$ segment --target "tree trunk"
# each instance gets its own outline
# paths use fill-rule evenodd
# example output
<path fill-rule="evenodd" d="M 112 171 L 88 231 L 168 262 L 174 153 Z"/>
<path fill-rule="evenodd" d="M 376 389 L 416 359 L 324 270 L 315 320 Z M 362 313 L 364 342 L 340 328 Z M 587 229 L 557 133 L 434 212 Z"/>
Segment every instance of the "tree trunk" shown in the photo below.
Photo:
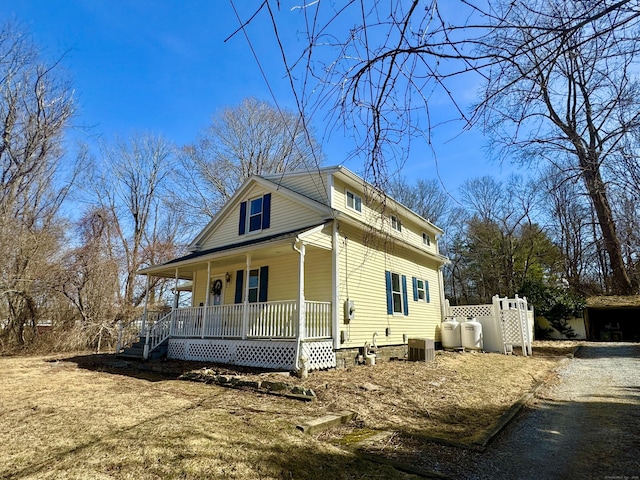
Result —
<path fill-rule="evenodd" d="M 622 295 L 630 295 L 634 293 L 632 283 L 627 271 L 623 258 L 621 245 L 617 234 L 612 212 L 604 184 L 599 169 L 597 159 L 584 158 L 580 155 L 580 162 L 583 172 L 583 178 L 590 198 L 593 204 L 598 220 L 612 272 L 612 293 Z"/>

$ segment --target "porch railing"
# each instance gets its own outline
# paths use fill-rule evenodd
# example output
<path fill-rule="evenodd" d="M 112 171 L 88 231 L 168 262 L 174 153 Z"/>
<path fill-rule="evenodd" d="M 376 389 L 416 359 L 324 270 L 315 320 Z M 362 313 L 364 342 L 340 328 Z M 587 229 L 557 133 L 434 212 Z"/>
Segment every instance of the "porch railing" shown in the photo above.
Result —
<path fill-rule="evenodd" d="M 175 310 L 164 318 L 156 322 L 152 328 L 161 327 L 163 332 L 152 336 L 160 338 L 166 333 L 174 337 L 217 338 L 267 338 L 290 339 L 296 338 L 298 331 L 298 310 L 296 301 L 273 301 L 269 302 L 252 303 L 247 306 L 246 319 L 243 304 L 184 308 Z M 305 305 L 305 338 L 332 338 L 331 302 L 307 301 Z M 165 332 L 167 319 L 169 322 L 170 332 Z"/>

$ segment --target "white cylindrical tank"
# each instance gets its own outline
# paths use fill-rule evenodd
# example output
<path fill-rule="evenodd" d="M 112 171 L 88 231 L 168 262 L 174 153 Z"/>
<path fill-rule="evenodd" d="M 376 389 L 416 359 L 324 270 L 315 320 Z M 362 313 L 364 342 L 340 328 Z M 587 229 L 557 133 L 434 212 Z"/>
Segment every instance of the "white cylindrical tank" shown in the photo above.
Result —
<path fill-rule="evenodd" d="M 454 318 L 448 318 L 447 320 L 443 321 L 441 326 L 442 340 L 442 347 L 445 349 L 453 349 L 462 347 L 460 323 Z"/>
<path fill-rule="evenodd" d="M 460 325 L 461 331 L 461 339 L 462 347 L 469 349 L 480 350 L 483 348 L 482 325 L 475 318 L 471 318 Z"/>

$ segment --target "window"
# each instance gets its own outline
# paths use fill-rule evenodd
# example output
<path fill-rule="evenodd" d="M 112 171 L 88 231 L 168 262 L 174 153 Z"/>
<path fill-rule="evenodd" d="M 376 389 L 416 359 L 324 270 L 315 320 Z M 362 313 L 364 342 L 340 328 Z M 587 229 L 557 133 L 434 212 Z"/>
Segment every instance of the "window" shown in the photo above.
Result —
<path fill-rule="evenodd" d="M 392 229 L 396 230 L 396 231 L 400 232 L 402 231 L 402 227 L 400 219 L 394 215 L 392 215 L 391 218 L 391 225 Z"/>
<path fill-rule="evenodd" d="M 358 211 L 356 212 L 361 212 L 362 210 L 362 201 L 361 197 L 347 190 L 346 193 L 346 197 L 347 207 L 351 209 Z"/>
<path fill-rule="evenodd" d="M 268 266 L 264 266 L 259 268 L 249 270 L 247 297 L 249 303 L 266 302 L 267 300 L 268 282 Z M 235 304 L 244 303 L 245 274 L 247 272 L 244 270 L 237 270 L 236 275 L 235 298 Z"/>
<path fill-rule="evenodd" d="M 247 232 L 258 232 L 270 227 L 271 193 L 240 203 L 239 227 L 238 231 L 239 235 L 243 235 Z"/>
<path fill-rule="evenodd" d="M 427 280 L 420 279 L 413 277 L 412 281 L 413 285 L 413 291 L 414 301 L 423 301 L 429 303 L 430 301 L 429 288 L 429 284 Z"/>
<path fill-rule="evenodd" d="M 258 301 L 259 283 L 259 269 L 253 269 L 249 272 L 248 295 L 248 299 L 249 303 L 255 303 Z"/>
<path fill-rule="evenodd" d="M 423 243 L 423 244 L 428 246 L 431 244 L 431 240 L 429 234 L 428 234 L 424 232 L 422 233 Z"/>
<path fill-rule="evenodd" d="M 407 287 L 406 282 L 406 276 L 387 271 L 385 273 L 386 280 L 387 300 L 387 313 L 391 315 L 394 314 L 401 314 L 408 315 Z"/>
<path fill-rule="evenodd" d="M 257 231 L 262 229 L 263 203 L 263 197 L 259 197 L 259 198 L 251 200 L 249 204 L 250 208 L 249 215 L 249 232 Z"/>

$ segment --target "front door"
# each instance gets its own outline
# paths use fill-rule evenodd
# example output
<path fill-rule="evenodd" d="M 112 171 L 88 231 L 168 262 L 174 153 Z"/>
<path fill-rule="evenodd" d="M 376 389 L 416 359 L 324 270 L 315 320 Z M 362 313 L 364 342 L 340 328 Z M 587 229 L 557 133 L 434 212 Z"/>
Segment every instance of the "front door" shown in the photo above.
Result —
<path fill-rule="evenodd" d="M 209 305 L 215 306 L 224 304 L 224 280 L 222 277 L 218 278 L 214 277 L 211 281 L 211 291 L 209 301 Z"/>

